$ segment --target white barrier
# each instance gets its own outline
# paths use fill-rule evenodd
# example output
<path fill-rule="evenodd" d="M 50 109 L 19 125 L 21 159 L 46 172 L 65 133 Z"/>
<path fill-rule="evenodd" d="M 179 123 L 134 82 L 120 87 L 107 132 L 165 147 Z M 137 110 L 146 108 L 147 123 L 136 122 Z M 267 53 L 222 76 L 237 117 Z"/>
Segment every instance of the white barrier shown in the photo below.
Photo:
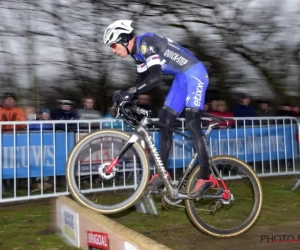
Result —
<path fill-rule="evenodd" d="M 113 128 L 131 132 L 131 128 L 121 120 L 111 119 L 103 119 L 95 121 L 86 120 L 54 121 L 0 122 L 1 137 L 0 142 L 0 182 L 0 203 L 59 196 L 68 194 L 64 179 L 65 163 L 69 153 L 75 143 L 84 135 L 95 129 Z M 250 164 L 259 176 L 268 176 L 300 174 L 299 163 L 300 148 L 299 127 L 299 120 L 293 117 L 255 117 L 244 119 L 235 119 L 239 126 L 232 128 L 226 128 L 213 130 L 208 140 L 210 155 L 229 154 L 242 159 Z M 192 143 L 179 135 L 174 135 L 173 147 L 170 153 L 169 169 L 174 179 L 179 179 L 194 151 Z M 179 119 L 176 125 L 181 132 L 185 132 L 184 125 L 184 119 Z M 157 131 L 152 131 L 152 137 L 155 143 L 159 143 L 159 135 Z M 2 127 L 8 124 L 15 126 L 13 131 L 4 131 Z M 16 125 L 26 125 L 26 130 L 16 130 Z"/>
<path fill-rule="evenodd" d="M 84 250 L 93 249 L 101 249 L 106 250 L 110 249 L 115 250 L 171 250 L 170 248 L 159 243 L 145 236 L 126 227 L 107 217 L 96 212 L 81 206 L 73 200 L 67 197 L 58 197 L 56 201 L 56 223 L 57 227 L 61 232 L 65 239 L 69 241 L 69 243 Z"/>

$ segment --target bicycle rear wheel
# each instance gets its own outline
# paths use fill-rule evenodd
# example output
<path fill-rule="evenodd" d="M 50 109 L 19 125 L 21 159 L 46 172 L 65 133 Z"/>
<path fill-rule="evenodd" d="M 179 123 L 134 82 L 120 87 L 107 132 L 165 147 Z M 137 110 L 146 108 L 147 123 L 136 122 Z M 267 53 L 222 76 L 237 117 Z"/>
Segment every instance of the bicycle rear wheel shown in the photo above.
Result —
<path fill-rule="evenodd" d="M 233 237 L 242 234 L 251 228 L 258 219 L 261 211 L 263 198 L 262 189 L 259 179 L 255 173 L 248 164 L 236 158 L 228 156 L 217 156 L 211 158 L 211 164 L 214 164 L 217 170 L 220 174 L 226 185 L 231 195 L 228 200 L 213 198 L 200 199 L 199 201 L 186 199 L 185 204 L 187 214 L 191 221 L 198 229 L 207 234 L 214 237 Z M 191 192 L 195 186 L 200 167 L 198 165 L 190 175 L 187 182 L 187 192 Z M 216 176 L 213 170 L 212 173 L 218 180 L 219 188 L 215 187 L 208 190 L 205 194 L 206 197 L 210 197 L 208 195 L 221 195 L 224 191 L 221 181 Z"/>
<path fill-rule="evenodd" d="M 142 194 L 148 183 L 149 177 L 149 163 L 144 151 L 140 144 L 136 142 L 127 150 L 120 160 L 114 172 L 110 177 L 99 175 L 99 169 L 107 167 L 120 151 L 130 138 L 130 135 L 120 131 L 114 130 L 100 130 L 89 134 L 77 143 L 70 154 L 67 162 L 66 173 L 66 178 L 70 193 L 79 204 L 103 214 L 111 214 L 120 212 L 129 208 L 137 201 Z"/>

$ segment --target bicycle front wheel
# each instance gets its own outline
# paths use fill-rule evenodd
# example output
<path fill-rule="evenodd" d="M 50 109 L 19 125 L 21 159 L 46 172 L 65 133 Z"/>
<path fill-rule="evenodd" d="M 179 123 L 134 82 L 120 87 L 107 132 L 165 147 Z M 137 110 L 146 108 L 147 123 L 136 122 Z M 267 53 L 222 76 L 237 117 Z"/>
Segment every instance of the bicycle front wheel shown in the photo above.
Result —
<path fill-rule="evenodd" d="M 110 165 L 112 161 L 118 154 L 130 138 L 130 135 L 117 130 L 100 130 L 89 134 L 79 141 L 75 146 L 71 152 L 67 162 L 66 173 L 66 179 L 69 190 L 74 199 L 80 204 L 95 211 L 105 214 L 111 214 L 123 211 L 134 205 L 142 194 L 148 183 L 149 177 L 149 163 L 144 151 L 140 144 L 136 142 L 129 148 L 121 158 L 110 177 L 99 174 L 102 169 Z"/>
<path fill-rule="evenodd" d="M 211 164 L 215 165 L 215 170 L 212 170 L 212 174 L 218 181 L 218 185 L 208 190 L 205 194 L 204 199 L 196 200 L 185 200 L 186 211 L 188 216 L 192 222 L 198 229 L 207 234 L 214 237 L 233 237 L 242 234 L 251 228 L 257 220 L 261 212 L 263 197 L 261 184 L 257 176 L 248 164 L 236 158 L 224 155 L 211 158 Z M 191 192 L 195 186 L 200 167 L 198 165 L 191 173 L 187 182 L 187 192 Z M 213 198 L 220 197 L 224 192 L 224 184 L 222 184 L 222 179 L 230 192 L 230 197 L 227 199 Z M 218 171 L 221 178 L 217 177 L 216 171 Z"/>

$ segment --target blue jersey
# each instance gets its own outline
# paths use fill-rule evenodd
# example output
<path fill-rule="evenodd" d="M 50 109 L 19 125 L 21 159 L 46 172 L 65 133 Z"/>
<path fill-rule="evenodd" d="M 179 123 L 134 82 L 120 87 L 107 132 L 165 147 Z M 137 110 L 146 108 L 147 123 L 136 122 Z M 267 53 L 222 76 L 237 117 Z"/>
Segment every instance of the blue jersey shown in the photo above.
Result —
<path fill-rule="evenodd" d="M 158 35 L 151 33 L 147 33 L 136 37 L 136 53 L 132 55 L 133 58 L 136 62 L 137 66 L 137 70 L 140 74 L 145 71 L 150 67 L 158 62 L 161 64 L 162 72 L 166 74 L 176 75 L 176 74 L 184 72 L 194 65 L 200 62 L 190 51 L 174 41 L 168 38 L 162 37 Z"/>
<path fill-rule="evenodd" d="M 165 101 L 164 106 L 172 109 L 178 115 L 184 107 L 189 108 L 195 108 L 203 111 L 205 99 L 205 93 L 209 82 L 207 72 L 204 66 L 189 50 L 172 40 L 152 33 L 147 33 L 136 38 L 133 50 L 134 51 L 131 55 L 137 66 L 137 72 L 141 74 L 146 73 L 149 68 L 154 65 L 160 65 L 161 69 L 164 74 L 174 75 L 174 80 L 170 91 Z M 143 88 L 146 84 L 142 84 L 139 88 Z"/>

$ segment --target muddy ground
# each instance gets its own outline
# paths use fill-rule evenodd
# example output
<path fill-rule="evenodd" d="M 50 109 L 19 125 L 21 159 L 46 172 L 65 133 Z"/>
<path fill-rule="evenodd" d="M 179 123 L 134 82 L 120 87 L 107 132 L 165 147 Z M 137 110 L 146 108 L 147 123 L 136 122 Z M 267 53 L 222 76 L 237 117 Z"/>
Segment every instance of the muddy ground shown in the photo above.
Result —
<path fill-rule="evenodd" d="M 196 229 L 190 222 L 185 213 L 183 208 L 172 207 L 166 211 L 159 209 L 159 213 L 157 216 L 153 215 L 137 213 L 134 208 L 120 215 L 110 216 L 109 217 L 128 227 L 141 233 L 146 236 L 163 244 L 175 250 L 199 250 L 203 249 L 208 250 L 221 249 L 230 250 L 247 249 L 252 250 L 269 249 L 273 250 L 286 249 L 300 249 L 300 188 L 294 192 L 290 192 L 295 182 L 292 178 L 281 178 L 277 180 L 273 178 L 272 181 L 263 181 L 264 196 L 264 200 L 262 212 L 258 221 L 251 230 L 244 234 L 234 238 L 225 239 L 213 238 L 204 234 Z M 55 210 L 53 203 L 55 199 L 51 199 L 13 204 L 1 204 L 0 209 L 10 214 L 14 211 L 19 210 L 18 215 L 21 222 L 23 220 L 22 215 L 26 216 L 26 212 L 33 206 L 38 206 L 43 213 L 43 216 L 51 217 Z M 47 234 L 55 234 L 53 224 L 50 219 L 46 224 L 43 232 Z M 109 249 L 113 250 L 119 249 Z"/>
<path fill-rule="evenodd" d="M 224 249 L 228 250 L 247 249 L 251 250 L 266 249 L 278 250 L 281 249 L 300 249 L 300 210 L 297 216 L 295 213 L 295 220 L 288 221 L 275 225 L 270 226 L 264 225 L 255 225 L 251 230 L 244 234 L 234 238 L 222 239 L 213 238 L 200 232 L 189 223 L 188 218 L 186 223 L 175 223 L 159 229 L 153 229 L 139 230 L 140 233 L 161 243 L 175 250 L 198 250 L 203 249 L 207 250 Z M 123 219 L 120 218 L 116 220 L 123 224 Z"/>

